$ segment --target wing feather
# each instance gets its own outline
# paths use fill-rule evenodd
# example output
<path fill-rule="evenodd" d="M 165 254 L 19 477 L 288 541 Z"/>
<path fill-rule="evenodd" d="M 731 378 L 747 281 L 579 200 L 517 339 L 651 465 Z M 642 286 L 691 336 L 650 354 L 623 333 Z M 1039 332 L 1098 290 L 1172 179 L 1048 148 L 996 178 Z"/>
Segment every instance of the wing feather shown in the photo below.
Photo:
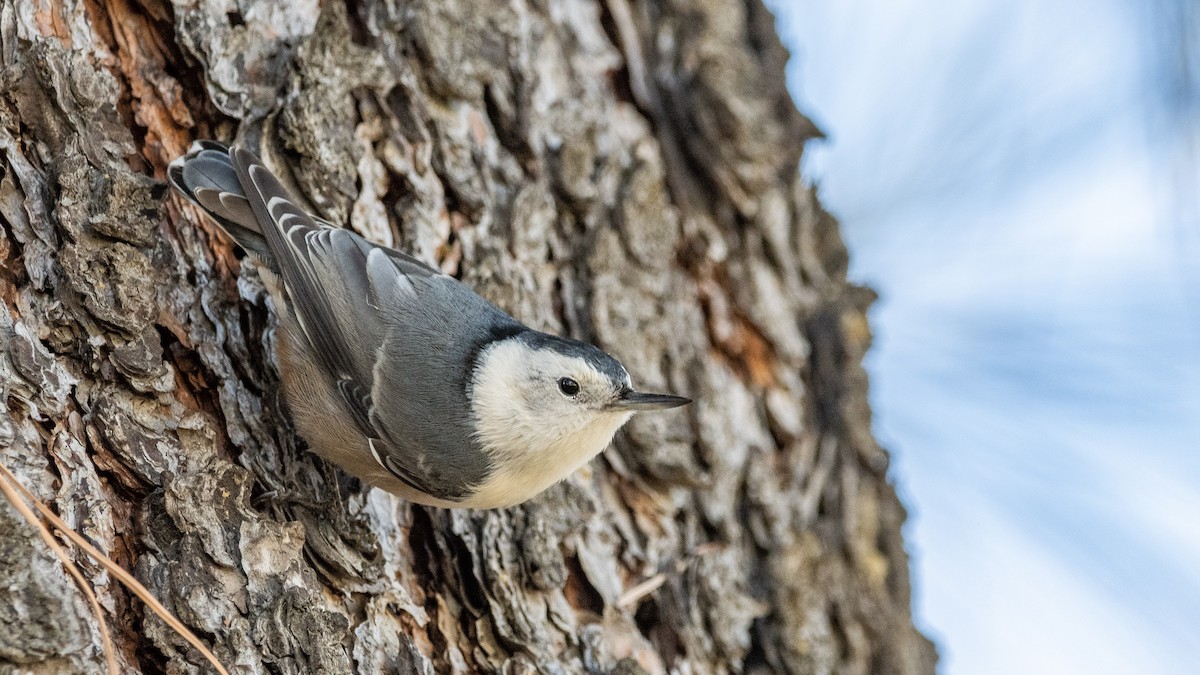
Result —
<path fill-rule="evenodd" d="M 293 312 L 319 364 L 337 390 L 379 464 L 407 484 L 434 497 L 454 501 L 464 499 L 491 471 L 490 459 L 480 449 L 469 428 L 471 411 L 465 395 L 472 360 L 483 342 L 495 338 L 497 325 L 510 334 L 519 324 L 454 279 L 408 255 L 372 243 L 353 232 L 313 218 L 296 204 L 282 184 L 249 151 L 236 147 L 230 151 L 231 161 L 244 188 L 246 205 L 256 217 L 277 266 Z"/>

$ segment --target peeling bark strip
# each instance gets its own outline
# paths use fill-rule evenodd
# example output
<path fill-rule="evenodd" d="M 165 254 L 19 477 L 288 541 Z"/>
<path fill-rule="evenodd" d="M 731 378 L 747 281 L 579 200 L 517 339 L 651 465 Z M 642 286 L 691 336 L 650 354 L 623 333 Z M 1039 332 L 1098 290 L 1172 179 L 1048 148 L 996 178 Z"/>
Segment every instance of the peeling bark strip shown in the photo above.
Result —
<path fill-rule="evenodd" d="M 784 53 L 761 1 L 695 0 L 369 0 L 342 2 L 251 0 L 8 0 L 0 4 L 0 302 L 0 456 L 71 527 L 135 574 L 236 673 L 639 672 L 932 673 L 935 650 L 911 625 L 907 560 L 900 535 L 904 512 L 886 478 L 887 455 L 872 438 L 861 359 L 870 339 L 864 313 L 873 296 L 845 280 L 846 256 L 838 231 L 795 169 L 805 141 L 818 133 L 794 108 L 784 88 Z M 636 418 L 592 466 L 521 507 L 491 512 L 453 512 L 415 507 L 351 480 L 304 451 L 293 434 L 275 374 L 273 319 L 258 273 L 199 215 L 164 195 L 164 167 L 197 136 L 250 143 L 328 219 L 442 265 L 531 326 L 595 342 L 623 360 L 639 385 L 692 396 L 691 414 Z M 5 505 L 0 513 L 0 672 L 99 672 L 103 659 L 84 601 L 32 531 Z M 133 672 L 206 672 L 201 657 L 82 555 L 76 560 L 109 616 L 122 667 Z"/>

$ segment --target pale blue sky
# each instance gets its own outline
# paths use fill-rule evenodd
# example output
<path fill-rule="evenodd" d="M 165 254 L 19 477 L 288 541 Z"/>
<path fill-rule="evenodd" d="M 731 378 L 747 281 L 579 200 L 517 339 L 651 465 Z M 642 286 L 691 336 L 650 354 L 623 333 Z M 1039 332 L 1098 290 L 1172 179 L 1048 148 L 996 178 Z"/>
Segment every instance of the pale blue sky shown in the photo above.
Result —
<path fill-rule="evenodd" d="M 939 643 L 945 675 L 1195 673 L 1200 656 L 1200 208 L 1196 150 L 1200 143 L 1200 46 L 1175 50 L 1181 17 L 1200 37 L 1200 13 L 1183 0 L 772 0 L 782 33 L 793 54 L 788 79 L 799 104 L 829 135 L 829 141 L 810 144 L 804 168 L 839 219 L 852 254 L 852 276 L 877 288 L 882 298 L 872 315 L 877 344 L 868 358 L 877 435 L 895 456 L 893 475 L 912 514 L 906 533 L 913 558 L 918 622 Z"/>

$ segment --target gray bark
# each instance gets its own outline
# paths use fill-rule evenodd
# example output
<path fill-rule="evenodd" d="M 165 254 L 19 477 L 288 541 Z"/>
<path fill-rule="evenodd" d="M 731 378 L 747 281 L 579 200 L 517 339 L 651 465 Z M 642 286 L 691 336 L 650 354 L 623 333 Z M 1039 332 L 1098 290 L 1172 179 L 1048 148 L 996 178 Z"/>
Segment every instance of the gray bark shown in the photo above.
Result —
<path fill-rule="evenodd" d="M 888 457 L 872 437 L 861 358 L 871 340 L 864 313 L 873 295 L 846 282 L 846 253 L 836 228 L 796 169 L 804 142 L 818 132 L 793 106 L 784 87 L 785 53 L 759 0 L 370 0 L 324 3 L 263 0 L 7 0 L 0 5 L 0 302 L 0 458 L 71 525 L 132 571 L 236 673 L 644 672 L 932 673 L 935 650 L 911 625 L 908 566 L 900 531 L 905 513 L 887 479 Z M 273 317 L 260 279 L 227 239 L 163 188 L 164 166 L 199 136 L 241 140 L 281 167 L 320 215 L 441 265 L 532 326 L 595 342 L 623 360 L 639 385 L 695 397 L 686 413 L 638 417 L 592 465 L 524 506 L 487 513 L 419 508 L 353 480 L 307 453 L 293 434 L 275 373 Z M 94 623 L 84 601 L 32 530 L 6 505 L 0 516 L 0 672 L 99 672 L 102 666 Z M 128 671 L 208 672 L 201 657 L 83 554 L 76 556 L 103 604 Z"/>

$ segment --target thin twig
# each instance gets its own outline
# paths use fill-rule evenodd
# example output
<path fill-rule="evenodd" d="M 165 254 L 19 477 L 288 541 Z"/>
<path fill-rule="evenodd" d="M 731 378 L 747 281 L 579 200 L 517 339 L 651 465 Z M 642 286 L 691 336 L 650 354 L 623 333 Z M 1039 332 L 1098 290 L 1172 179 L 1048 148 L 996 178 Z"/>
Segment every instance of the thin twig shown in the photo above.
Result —
<path fill-rule="evenodd" d="M 0 463 L 0 471 L 33 505 L 46 518 L 75 544 L 84 550 L 129 590 L 142 601 L 171 628 L 198 650 L 205 659 L 222 675 L 228 675 L 228 672 L 207 646 L 164 606 L 145 587 L 123 568 L 94 547 L 87 540 L 72 529 L 22 485 L 3 463 Z"/>
<path fill-rule="evenodd" d="M 623 608 L 636 604 L 642 599 L 655 591 L 665 583 L 667 579 L 667 574 L 663 573 L 658 573 L 644 581 L 640 582 L 623 593 L 617 601 L 617 606 Z"/>
<path fill-rule="evenodd" d="M 670 574 L 682 574 L 688 566 L 700 558 L 720 551 L 727 546 L 720 542 L 706 542 L 696 546 L 692 551 L 676 561 L 670 566 L 674 569 L 657 573 L 627 590 L 617 599 L 617 606 L 623 608 L 637 604 L 642 599 L 658 590 L 668 579 Z"/>
<path fill-rule="evenodd" d="M 67 572 L 85 595 L 95 616 L 109 675 L 119 675 L 114 649 L 101 606 L 90 585 L 76 565 L 68 556 L 49 530 L 38 518 L 14 490 L 14 485 L 31 498 L 32 496 L 0 462 L 6 480 L 0 480 L 0 490 L 22 517 L 35 528 L 52 553 L 58 558 Z M 41 505 L 36 499 L 30 499 L 36 505 Z"/>

